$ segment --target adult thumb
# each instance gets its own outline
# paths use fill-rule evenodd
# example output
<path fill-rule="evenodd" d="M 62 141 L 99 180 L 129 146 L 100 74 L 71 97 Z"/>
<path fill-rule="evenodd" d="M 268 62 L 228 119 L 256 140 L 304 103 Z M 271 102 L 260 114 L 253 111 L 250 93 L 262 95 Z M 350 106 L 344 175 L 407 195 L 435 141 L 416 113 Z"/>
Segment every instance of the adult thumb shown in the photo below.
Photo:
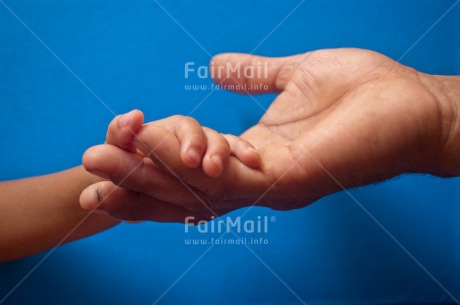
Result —
<path fill-rule="evenodd" d="M 305 54 L 277 58 L 258 56 L 249 54 L 235 53 L 223 53 L 213 57 L 210 63 L 210 69 L 213 80 L 218 86 L 224 89 L 239 93 L 248 94 L 271 93 L 277 93 L 282 91 L 292 76 L 301 61 L 305 58 Z"/>

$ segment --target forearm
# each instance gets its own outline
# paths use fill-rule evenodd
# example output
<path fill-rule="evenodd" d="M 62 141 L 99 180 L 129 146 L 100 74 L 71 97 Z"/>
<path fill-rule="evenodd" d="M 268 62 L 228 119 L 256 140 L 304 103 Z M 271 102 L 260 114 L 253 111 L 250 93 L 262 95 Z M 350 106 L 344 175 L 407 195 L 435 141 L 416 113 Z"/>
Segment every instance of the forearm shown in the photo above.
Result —
<path fill-rule="evenodd" d="M 87 172 L 81 165 L 80 167 L 49 175 L 0 183 L 0 261 L 5 261 L 31 255 L 57 245 L 95 234 L 115 225 L 119 222 L 107 216 L 93 214 L 88 216 L 86 212 L 80 208 L 79 197 L 82 190 L 99 179 Z"/>

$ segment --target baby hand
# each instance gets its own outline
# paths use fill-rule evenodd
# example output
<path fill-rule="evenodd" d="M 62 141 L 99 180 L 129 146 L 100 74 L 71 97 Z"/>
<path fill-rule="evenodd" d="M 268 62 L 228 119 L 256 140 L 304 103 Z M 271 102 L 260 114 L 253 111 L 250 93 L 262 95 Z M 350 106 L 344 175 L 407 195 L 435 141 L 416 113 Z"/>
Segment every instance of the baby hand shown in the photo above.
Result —
<path fill-rule="evenodd" d="M 236 136 L 228 134 L 224 135 L 212 129 L 201 126 L 194 118 L 177 115 L 143 125 L 143 113 L 138 110 L 134 110 L 126 114 L 118 116 L 110 123 L 107 134 L 107 144 L 111 144 L 132 152 L 138 151 L 138 152 L 155 159 L 154 150 L 150 150 L 137 135 L 139 132 L 146 133 L 150 129 L 155 130 L 155 134 L 164 136 L 164 138 L 159 140 L 157 147 L 161 146 L 161 142 L 176 141 L 180 142 L 180 151 L 168 151 L 172 154 L 179 154 L 181 160 L 186 167 L 191 168 L 197 168 L 201 166 L 204 173 L 211 177 L 219 177 L 224 170 L 228 162 L 230 156 L 234 156 L 247 166 L 255 169 L 261 167 L 261 160 L 259 155 L 252 145 L 252 144 Z M 169 166 L 162 160 L 157 159 L 157 164 L 167 171 Z"/>
<path fill-rule="evenodd" d="M 106 144 L 93 147 L 87 150 L 83 158 L 83 164 L 87 170 L 108 180 L 96 183 L 83 191 L 79 201 L 83 209 L 90 210 L 96 209 L 105 211 L 116 218 L 126 220 L 146 220 L 183 222 L 186 217 L 193 215 L 197 221 L 226 213 L 241 205 L 246 200 L 247 186 L 254 184 L 261 186 L 255 192 L 262 192 L 269 183 L 261 169 L 261 157 L 250 143 L 232 135 L 223 135 L 211 129 L 202 126 L 194 119 L 181 116 L 174 116 L 143 125 L 143 114 L 138 109 L 126 114 L 115 118 L 109 125 Z"/>

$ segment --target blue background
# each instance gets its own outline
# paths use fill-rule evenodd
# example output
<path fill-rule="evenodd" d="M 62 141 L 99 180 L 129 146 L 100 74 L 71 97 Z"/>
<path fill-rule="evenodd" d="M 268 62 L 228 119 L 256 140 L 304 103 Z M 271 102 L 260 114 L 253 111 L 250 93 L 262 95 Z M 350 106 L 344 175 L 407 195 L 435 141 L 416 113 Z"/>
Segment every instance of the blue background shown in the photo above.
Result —
<path fill-rule="evenodd" d="M 414 258 L 456 298 L 460 299 L 460 179 L 441 179 L 428 176 L 403 176 L 381 184 L 352 190 L 353 196 L 405 247 L 407 253 L 355 202 L 344 192 L 327 197 L 304 209 L 287 212 L 278 212 L 260 208 L 251 209 L 244 218 L 256 219 L 259 215 L 277 218 L 269 227 L 269 233 L 260 235 L 269 240 L 269 245 L 243 246 L 214 246 L 190 269 L 188 269 L 209 247 L 184 245 L 184 237 L 216 237 L 216 234 L 184 233 L 184 225 L 148 223 L 133 225 L 124 224 L 93 237 L 62 246 L 50 255 L 2 304 L 153 304 L 157 299 L 159 304 L 300 304 L 300 299 L 309 304 L 346 304 L 445 303 L 454 301 L 421 267 Z M 203 124 L 221 131 L 238 134 L 258 120 L 264 111 L 251 98 L 221 91 L 213 92 L 199 107 L 195 107 L 210 91 L 184 91 L 185 84 L 210 84 L 210 79 L 184 78 L 184 64 L 190 61 L 206 66 L 210 56 L 154 1 L 0 1 L 0 108 L 2 120 L 0 155 L 0 179 L 5 180 L 49 173 L 78 165 L 85 149 L 103 141 L 106 127 L 114 114 L 138 108 L 145 112 L 147 121 L 175 114 L 191 114 Z M 451 0 L 364 1 L 305 1 L 284 23 L 279 24 L 300 2 L 296 0 L 274 1 L 161 1 L 161 5 L 211 54 L 234 51 L 273 56 L 296 54 L 319 48 L 356 47 L 372 49 L 398 60 L 455 1 Z M 424 72 L 440 74 L 460 74 L 460 3 L 449 13 L 403 58 L 401 62 Z M 47 253 L 0 265 L 0 299 L 16 285 Z M 50 49 L 41 44 L 2 3 L 7 5 Z M 274 95 L 255 97 L 267 107 Z M 247 210 L 239 210 L 230 215 L 234 218 Z M 69 70 L 52 54 L 51 50 L 67 65 Z"/>

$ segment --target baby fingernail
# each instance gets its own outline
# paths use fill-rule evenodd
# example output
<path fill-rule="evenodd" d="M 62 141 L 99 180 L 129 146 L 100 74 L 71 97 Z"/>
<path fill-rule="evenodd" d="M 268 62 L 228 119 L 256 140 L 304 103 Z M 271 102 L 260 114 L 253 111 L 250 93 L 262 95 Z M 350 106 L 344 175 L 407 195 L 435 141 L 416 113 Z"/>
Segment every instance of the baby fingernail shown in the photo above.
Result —
<path fill-rule="evenodd" d="M 187 153 L 189 157 L 195 164 L 199 164 L 201 161 L 201 157 L 200 155 L 195 149 L 191 148 L 189 149 L 188 149 Z"/>
<path fill-rule="evenodd" d="M 219 175 L 222 172 L 223 168 L 223 164 L 221 158 L 219 156 L 213 155 L 215 156 L 211 156 L 211 159 L 215 165 L 218 169 L 219 171 Z"/>
<path fill-rule="evenodd" d="M 121 126 L 127 126 L 129 124 L 131 117 L 132 111 L 131 111 L 127 113 L 126 113 L 121 116 L 120 121 Z"/>

